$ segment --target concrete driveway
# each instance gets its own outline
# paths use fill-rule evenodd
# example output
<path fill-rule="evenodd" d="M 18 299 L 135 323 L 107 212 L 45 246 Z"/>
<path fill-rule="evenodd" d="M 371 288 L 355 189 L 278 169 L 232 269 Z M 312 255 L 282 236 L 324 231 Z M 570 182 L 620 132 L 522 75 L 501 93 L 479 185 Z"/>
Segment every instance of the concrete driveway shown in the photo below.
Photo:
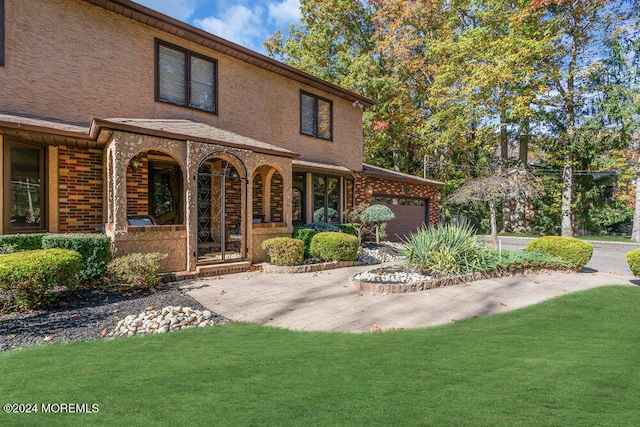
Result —
<path fill-rule="evenodd" d="M 398 294 L 376 294 L 358 291 L 349 284 L 349 277 L 360 271 L 375 268 L 371 266 L 345 268 L 316 273 L 292 274 L 268 274 L 261 272 L 241 273 L 183 282 L 181 288 L 209 309 L 234 321 L 248 322 L 299 330 L 367 332 L 376 327 L 386 330 L 393 328 L 415 328 L 450 323 L 461 319 L 509 311 L 572 292 L 613 284 L 637 285 L 629 271 L 619 272 L 600 262 L 606 259 L 598 249 L 593 270 L 581 273 L 544 273 L 479 281 L 414 293 Z M 616 261 L 625 250 L 611 252 Z M 524 242 L 515 242 L 516 247 Z"/>

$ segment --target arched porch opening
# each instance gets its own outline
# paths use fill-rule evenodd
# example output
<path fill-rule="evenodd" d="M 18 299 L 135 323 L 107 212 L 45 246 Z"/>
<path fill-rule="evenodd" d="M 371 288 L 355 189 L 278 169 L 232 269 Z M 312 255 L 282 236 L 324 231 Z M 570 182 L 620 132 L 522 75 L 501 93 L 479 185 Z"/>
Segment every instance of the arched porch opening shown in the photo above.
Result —
<path fill-rule="evenodd" d="M 155 150 L 147 150 L 138 153 L 130 159 L 126 171 L 126 201 L 127 223 L 132 226 L 141 225 L 173 225 L 184 224 L 185 215 L 184 210 L 183 171 L 174 157 L 161 151 Z"/>
<path fill-rule="evenodd" d="M 212 154 L 202 161 L 197 171 L 197 246 L 196 255 L 198 264 L 204 264 L 244 259 L 246 252 L 246 221 L 245 217 L 246 183 L 246 169 L 240 160 L 227 154 Z"/>

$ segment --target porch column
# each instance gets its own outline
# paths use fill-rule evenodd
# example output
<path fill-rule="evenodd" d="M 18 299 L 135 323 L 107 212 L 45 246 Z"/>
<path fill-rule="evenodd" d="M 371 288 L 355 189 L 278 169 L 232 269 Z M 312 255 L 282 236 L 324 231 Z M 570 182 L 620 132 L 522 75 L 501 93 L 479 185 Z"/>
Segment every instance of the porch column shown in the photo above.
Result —
<path fill-rule="evenodd" d="M 187 152 L 184 182 L 185 194 L 185 217 L 187 248 L 187 271 L 193 271 L 196 269 L 197 231 L 197 216 L 196 212 L 197 206 L 197 175 L 199 162 L 201 153 L 196 144 L 192 141 L 187 141 Z"/>
<path fill-rule="evenodd" d="M 128 166 L 128 158 L 122 154 L 122 142 L 116 139 L 114 139 L 111 145 L 112 158 L 113 166 L 112 170 L 113 180 L 113 231 L 114 235 L 122 234 L 126 233 L 127 219 L 127 206 L 126 183 L 126 169 Z"/>

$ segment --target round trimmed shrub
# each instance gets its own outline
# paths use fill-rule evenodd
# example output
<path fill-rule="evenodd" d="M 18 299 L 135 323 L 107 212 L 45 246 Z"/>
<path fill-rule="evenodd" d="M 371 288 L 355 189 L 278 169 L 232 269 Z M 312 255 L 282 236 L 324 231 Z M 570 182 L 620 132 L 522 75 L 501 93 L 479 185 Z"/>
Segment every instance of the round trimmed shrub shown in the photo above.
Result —
<path fill-rule="evenodd" d="M 593 250 L 592 244 L 572 237 L 556 236 L 545 236 L 532 241 L 527 244 L 526 250 L 532 252 L 537 252 L 549 254 L 567 262 L 577 269 L 580 270 L 588 263 L 592 256 Z"/>
<path fill-rule="evenodd" d="M 359 249 L 359 245 L 357 237 L 347 234 L 339 232 L 323 232 L 315 235 L 311 241 L 310 251 L 312 256 L 324 261 L 355 261 Z"/>
<path fill-rule="evenodd" d="M 631 251 L 626 254 L 626 259 L 630 269 L 635 276 L 640 276 L 640 248 Z"/>
<path fill-rule="evenodd" d="M 292 238 L 302 240 L 304 245 L 304 257 L 306 258 L 310 257 L 310 244 L 313 237 L 316 233 L 313 229 L 297 226 L 295 226 L 292 234 Z"/>
<path fill-rule="evenodd" d="M 104 234 L 87 234 L 77 233 L 75 234 L 47 234 L 42 237 L 42 248 L 46 249 L 51 248 L 59 248 L 73 250 L 79 253 L 82 258 L 82 270 L 79 278 L 81 282 L 102 279 L 106 272 L 107 266 L 112 259 L 111 250 L 111 239 Z"/>
<path fill-rule="evenodd" d="M 304 259 L 304 244 L 302 240 L 293 238 L 283 237 L 266 239 L 262 244 L 262 248 L 269 254 L 271 263 L 280 266 L 292 266 L 301 264 Z"/>
<path fill-rule="evenodd" d="M 72 291 L 77 285 L 82 262 L 81 255 L 74 251 L 63 249 L 41 249 L 31 251 L 19 252 L 0 256 L 0 309 L 5 310 L 9 309 L 26 310 L 45 306 L 54 301 L 57 288 L 63 287 Z"/>

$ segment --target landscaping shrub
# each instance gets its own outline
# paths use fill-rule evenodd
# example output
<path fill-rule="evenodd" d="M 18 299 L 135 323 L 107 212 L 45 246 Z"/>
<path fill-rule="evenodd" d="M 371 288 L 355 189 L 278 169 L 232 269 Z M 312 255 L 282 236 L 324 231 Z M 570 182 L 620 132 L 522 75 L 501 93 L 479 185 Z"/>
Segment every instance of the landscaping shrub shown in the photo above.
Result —
<path fill-rule="evenodd" d="M 323 222 L 313 222 L 303 226 L 304 228 L 308 228 L 313 230 L 317 233 L 324 232 L 340 232 L 339 228 L 335 225 Z"/>
<path fill-rule="evenodd" d="M 477 239 L 473 229 L 467 225 L 446 225 L 437 227 L 424 227 L 414 233 L 410 233 L 406 239 L 402 252 L 407 258 L 409 262 L 414 264 L 426 271 L 443 275 L 462 274 L 470 272 L 485 271 L 496 267 L 491 251 L 487 247 L 476 244 Z"/>
<path fill-rule="evenodd" d="M 356 228 L 357 227 L 352 224 L 338 224 L 339 231 L 346 234 L 352 235 L 358 237 L 358 232 Z"/>
<path fill-rule="evenodd" d="M 310 244 L 313 237 L 316 233 L 313 229 L 295 226 L 292 234 L 292 238 L 302 240 L 304 245 L 304 257 L 306 258 L 310 257 Z"/>
<path fill-rule="evenodd" d="M 572 237 L 554 236 L 546 236 L 532 241 L 527 244 L 526 250 L 532 252 L 537 252 L 550 254 L 567 262 L 577 269 L 582 269 L 590 260 L 593 252 L 593 248 L 592 244 Z"/>
<path fill-rule="evenodd" d="M 549 254 L 536 252 L 530 252 L 519 250 L 503 250 L 502 255 L 500 260 L 498 260 L 498 251 L 494 251 L 494 255 L 496 259 L 496 266 L 503 270 L 514 270 L 531 267 L 553 269 L 561 269 L 565 267 L 569 267 L 569 263 Z"/>
<path fill-rule="evenodd" d="M 357 237 L 348 234 L 337 232 L 322 232 L 315 235 L 311 242 L 310 251 L 312 256 L 324 261 L 355 261 L 359 249 L 359 245 Z"/>
<path fill-rule="evenodd" d="M 262 248 L 268 252 L 271 263 L 280 266 L 289 266 L 298 265 L 302 263 L 304 259 L 304 242 L 300 239 L 284 237 L 266 239 L 262 244 Z"/>
<path fill-rule="evenodd" d="M 113 259 L 107 266 L 107 272 L 113 282 L 133 288 L 154 288 L 160 281 L 159 273 L 161 260 L 167 257 L 167 254 L 155 253 L 134 253 Z"/>
<path fill-rule="evenodd" d="M 390 208 L 384 205 L 371 205 L 364 210 L 360 216 L 363 221 L 373 223 L 376 231 L 376 243 L 380 243 L 380 239 L 384 239 L 386 237 L 385 230 L 386 222 L 395 219 L 395 215 Z"/>
<path fill-rule="evenodd" d="M 12 246 L 14 251 L 14 252 L 30 250 L 37 250 L 43 248 L 42 243 L 43 238 L 44 234 L 11 234 L 7 235 L 0 235 L 0 246 Z"/>
<path fill-rule="evenodd" d="M 47 234 L 42 239 L 42 247 L 46 249 L 49 248 L 61 248 L 77 251 L 82 257 L 83 263 L 80 278 L 81 281 L 89 281 L 101 279 L 105 274 L 106 268 L 112 257 L 110 248 L 111 244 L 109 237 L 103 234 Z"/>
<path fill-rule="evenodd" d="M 4 310 L 11 309 L 23 310 L 36 308 L 47 305 L 55 299 L 54 290 L 59 287 L 64 287 L 70 290 L 74 289 L 77 285 L 82 262 L 81 257 L 77 252 L 63 249 L 42 249 L 38 250 L 20 252 L 0 256 L 0 309 Z"/>
<path fill-rule="evenodd" d="M 636 249 L 631 251 L 626 254 L 626 259 L 630 269 L 635 276 L 640 276 L 640 249 Z"/>

